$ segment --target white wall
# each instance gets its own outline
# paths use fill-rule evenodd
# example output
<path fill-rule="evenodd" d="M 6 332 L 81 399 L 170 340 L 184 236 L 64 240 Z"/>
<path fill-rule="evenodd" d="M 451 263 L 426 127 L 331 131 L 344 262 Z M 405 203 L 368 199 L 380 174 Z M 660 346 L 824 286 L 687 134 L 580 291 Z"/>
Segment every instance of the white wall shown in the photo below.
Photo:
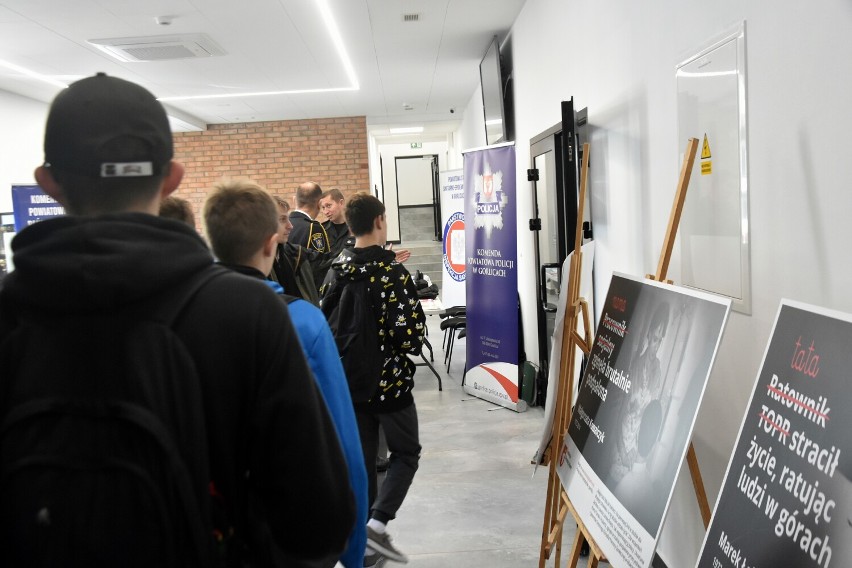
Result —
<path fill-rule="evenodd" d="M 469 149 L 486 146 L 484 115 L 482 100 L 481 86 L 477 83 L 476 88 L 463 112 L 463 121 L 457 133 L 456 142 L 457 157 L 455 158 L 458 162 L 457 169 L 463 168 L 463 163 L 461 153 Z"/>
<path fill-rule="evenodd" d="M 0 90 L 0 211 L 5 212 L 12 211 L 11 184 L 34 183 L 33 170 L 44 161 L 43 138 L 48 106 L 44 103 L 9 93 Z"/>
<path fill-rule="evenodd" d="M 528 0 L 511 30 L 513 55 L 518 188 L 529 186 L 524 174 L 529 166 L 529 138 L 560 121 L 559 102 L 574 95 L 575 108 L 589 107 L 591 153 L 590 194 L 596 241 L 596 295 L 604 297 L 612 270 L 639 275 L 655 271 L 679 172 L 679 155 L 687 140 L 677 140 L 675 65 L 743 19 L 747 22 L 749 173 L 753 311 L 751 317 L 732 312 L 699 417 L 694 441 L 712 506 L 716 498 L 780 299 L 787 297 L 852 313 L 852 268 L 847 251 L 852 240 L 852 199 L 847 168 L 852 117 L 847 106 L 852 77 L 847 71 L 852 54 L 852 6 L 846 0 L 827 0 L 818 7 L 793 0 L 691 2 L 614 0 L 606 3 Z M 670 566 L 693 566 L 703 533 L 692 491 L 682 477 L 660 551 Z M 530 218 L 530 205 L 519 199 L 519 221 Z M 520 231 L 519 249 L 533 246 L 528 231 Z M 518 284 L 522 295 L 534 293 L 527 281 Z M 524 267 L 519 258 L 519 273 L 532 275 Z M 677 281 L 676 263 L 669 275 Z M 525 327 L 529 347 L 532 328 Z"/>

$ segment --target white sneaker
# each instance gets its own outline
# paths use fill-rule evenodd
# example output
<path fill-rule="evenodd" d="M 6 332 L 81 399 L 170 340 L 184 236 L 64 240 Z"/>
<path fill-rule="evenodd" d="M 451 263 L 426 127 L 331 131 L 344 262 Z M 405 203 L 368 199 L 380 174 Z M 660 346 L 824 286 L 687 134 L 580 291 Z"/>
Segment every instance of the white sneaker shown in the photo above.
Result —
<path fill-rule="evenodd" d="M 403 553 L 394 547 L 391 541 L 391 538 L 387 532 L 383 533 L 379 533 L 369 526 L 367 526 L 367 548 L 376 552 L 390 560 L 402 563 L 408 563 L 408 557 Z"/>

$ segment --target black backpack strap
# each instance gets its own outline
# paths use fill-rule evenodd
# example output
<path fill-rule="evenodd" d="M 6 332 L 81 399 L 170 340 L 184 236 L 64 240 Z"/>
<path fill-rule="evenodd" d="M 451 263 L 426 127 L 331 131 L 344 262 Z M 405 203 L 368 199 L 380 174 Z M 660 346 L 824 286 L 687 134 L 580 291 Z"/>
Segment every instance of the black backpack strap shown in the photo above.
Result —
<path fill-rule="evenodd" d="M 177 449 L 172 442 L 169 433 L 164 430 L 158 420 L 152 415 L 117 403 L 109 409 L 122 418 L 145 428 L 154 433 L 157 440 L 168 456 L 179 478 L 174 481 L 180 489 L 178 493 L 188 518 L 202 519 L 200 504 L 193 498 L 192 481 Z M 212 264 L 198 272 L 164 296 L 159 296 L 147 317 L 172 329 L 186 309 L 202 288 L 214 279 L 233 272 L 221 266 Z M 208 542 L 211 536 L 203 531 L 198 523 L 191 523 L 189 527 L 197 554 L 202 563 L 209 557 Z M 207 459 L 209 463 L 209 448 Z"/>
<path fill-rule="evenodd" d="M 295 264 L 294 271 L 297 271 L 301 263 L 302 247 L 298 247 L 297 250 L 297 255 L 295 259 Z"/>
<path fill-rule="evenodd" d="M 219 265 L 212 264 L 198 272 L 172 290 L 157 297 L 149 312 L 151 319 L 172 328 L 183 313 L 184 309 L 188 306 L 202 288 L 211 281 L 220 276 L 233 272 Z"/>
<path fill-rule="evenodd" d="M 344 288 L 349 281 L 347 278 L 337 278 L 331 282 L 320 300 L 320 307 L 327 320 L 330 317 L 332 312 L 339 302 Z"/>
<path fill-rule="evenodd" d="M 301 299 L 301 298 L 284 293 L 278 294 L 287 305 L 291 304 L 296 301 Z"/>

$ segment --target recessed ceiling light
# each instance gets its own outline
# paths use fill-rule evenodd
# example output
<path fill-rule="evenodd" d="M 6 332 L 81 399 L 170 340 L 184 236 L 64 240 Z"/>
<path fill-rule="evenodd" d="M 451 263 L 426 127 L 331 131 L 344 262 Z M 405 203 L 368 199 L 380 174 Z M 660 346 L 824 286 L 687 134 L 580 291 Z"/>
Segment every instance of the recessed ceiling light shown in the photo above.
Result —
<path fill-rule="evenodd" d="M 415 126 L 413 127 L 408 127 L 390 128 L 390 134 L 406 134 L 421 133 L 425 130 L 423 126 Z"/>
<path fill-rule="evenodd" d="M 326 0 L 315 0 L 340 58 L 343 64 L 352 87 L 356 91 L 359 87 L 358 80 L 350 60 L 337 24 Z"/>
<path fill-rule="evenodd" d="M 0 60 L 0 67 L 2 67 L 24 75 L 28 77 L 63 89 L 68 87 L 68 84 L 57 80 L 50 77 L 33 71 L 28 69 L 6 61 Z"/>
<path fill-rule="evenodd" d="M 349 80 L 351 86 L 343 87 L 320 88 L 241 93 L 234 93 L 207 95 L 177 96 L 159 98 L 162 101 L 171 101 L 217 99 L 285 95 L 337 92 L 356 91 L 360 89 L 357 77 L 344 44 L 337 24 L 326 0 L 315 0 L 318 8 Z"/>
<path fill-rule="evenodd" d="M 358 90 L 358 87 L 340 87 L 336 88 L 325 88 L 313 89 L 291 90 L 273 91 L 240 93 L 229 93 L 209 95 L 176 96 L 170 97 L 162 97 L 157 100 L 165 102 L 188 100 L 195 100 L 216 99 L 250 97 L 298 94 L 351 91 Z"/>

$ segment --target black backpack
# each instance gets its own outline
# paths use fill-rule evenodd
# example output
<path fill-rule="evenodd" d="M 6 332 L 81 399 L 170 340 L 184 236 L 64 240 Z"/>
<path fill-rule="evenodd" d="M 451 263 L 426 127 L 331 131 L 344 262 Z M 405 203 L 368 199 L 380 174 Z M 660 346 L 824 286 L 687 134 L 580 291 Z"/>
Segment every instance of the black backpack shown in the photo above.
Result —
<path fill-rule="evenodd" d="M 215 556 L 210 507 L 207 441 L 200 383 L 193 360 L 172 327 L 196 292 L 225 268 L 206 269 L 168 295 L 130 312 L 66 316 L 47 314 L 13 318 L 13 326 L 0 347 L 0 417 L 0 566 L 91 567 L 212 566 Z M 2 314 L 7 324 L 11 314 Z"/>
<path fill-rule="evenodd" d="M 367 402 L 377 389 L 383 368 L 384 358 L 379 347 L 378 324 L 369 294 L 367 279 L 349 280 L 344 278 L 335 281 L 327 295 L 322 301 L 321 308 L 327 319 L 337 345 L 343 367 L 348 381 L 350 392 L 353 402 Z"/>

